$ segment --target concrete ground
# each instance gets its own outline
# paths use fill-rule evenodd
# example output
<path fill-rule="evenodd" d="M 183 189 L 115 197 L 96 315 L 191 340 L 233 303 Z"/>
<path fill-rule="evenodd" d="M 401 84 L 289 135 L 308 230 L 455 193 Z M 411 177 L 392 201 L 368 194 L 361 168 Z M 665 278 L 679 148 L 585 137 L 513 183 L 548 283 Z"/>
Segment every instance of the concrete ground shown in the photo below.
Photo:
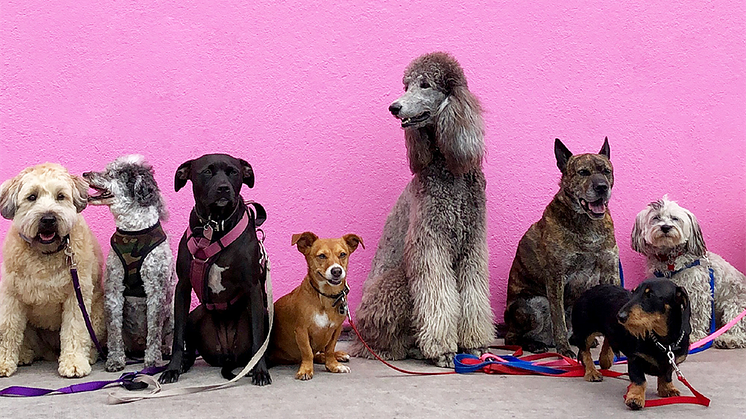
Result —
<path fill-rule="evenodd" d="M 623 402 L 627 381 L 606 378 L 602 383 L 587 383 L 581 378 L 564 378 L 492 375 L 481 373 L 441 376 L 408 376 L 390 369 L 377 361 L 353 358 L 350 363 L 351 374 L 330 374 L 317 365 L 315 378 L 307 382 L 294 380 L 295 366 L 271 368 L 272 386 L 253 387 L 247 377 L 234 387 L 217 391 L 121 405 L 107 405 L 108 392 L 127 392 L 119 387 L 89 393 L 23 398 L 0 398 L 0 418 L 222 418 L 323 418 L 403 418 L 418 417 L 455 419 L 464 417 L 517 418 L 611 417 L 734 418 L 746 416 L 746 397 L 743 387 L 746 383 L 746 350 L 710 350 L 690 357 L 681 367 L 692 386 L 712 400 L 710 408 L 694 405 L 677 405 L 648 408 L 641 411 L 630 411 Z M 90 377 L 73 380 L 60 378 L 56 372 L 56 363 L 39 362 L 29 367 L 21 367 L 13 377 L 0 379 L 0 388 L 15 385 L 55 388 L 83 381 L 113 379 L 119 375 L 103 371 L 103 363 L 97 363 Z M 220 371 L 199 361 L 194 368 L 169 387 L 221 383 Z M 443 371 L 420 361 L 408 360 L 395 363 L 404 368 L 422 371 Z M 650 378 L 647 395 L 654 398 L 655 378 Z M 691 394 L 679 382 L 677 386 L 686 396 Z M 344 349 L 348 343 L 340 342 L 338 348 Z M 614 367 L 623 371 L 625 367 Z"/>

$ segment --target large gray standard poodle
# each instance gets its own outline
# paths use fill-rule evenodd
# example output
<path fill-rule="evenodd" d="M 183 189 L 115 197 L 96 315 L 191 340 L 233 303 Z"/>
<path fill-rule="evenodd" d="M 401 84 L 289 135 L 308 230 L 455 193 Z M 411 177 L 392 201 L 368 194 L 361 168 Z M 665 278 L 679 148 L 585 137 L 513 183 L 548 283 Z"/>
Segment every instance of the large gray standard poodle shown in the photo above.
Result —
<path fill-rule="evenodd" d="M 468 89 L 463 70 L 455 59 L 446 53 L 437 52 L 418 57 L 406 69 L 403 81 L 406 92 L 388 107 L 404 128 L 409 163 L 414 177 L 402 193 L 388 217 L 364 288 L 362 301 L 356 312 L 357 324 L 364 340 L 381 356 L 388 359 L 429 358 L 440 367 L 453 367 L 453 355 L 460 349 L 476 353 L 494 338 L 493 317 L 489 300 L 488 257 L 486 242 L 485 178 L 480 166 L 485 152 L 483 123 L 479 102 Z M 356 356 L 370 356 L 358 340 L 352 348 Z"/>

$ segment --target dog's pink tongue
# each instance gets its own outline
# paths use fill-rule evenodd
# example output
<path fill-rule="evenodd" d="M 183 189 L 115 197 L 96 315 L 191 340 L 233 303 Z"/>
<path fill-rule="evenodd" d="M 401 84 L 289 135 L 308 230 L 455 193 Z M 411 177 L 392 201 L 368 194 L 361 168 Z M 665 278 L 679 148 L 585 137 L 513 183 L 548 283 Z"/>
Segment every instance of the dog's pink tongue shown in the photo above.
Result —
<path fill-rule="evenodd" d="M 47 241 L 51 240 L 55 237 L 55 233 L 49 233 L 45 234 L 41 233 L 40 236 L 41 239 L 45 241 Z"/>
<path fill-rule="evenodd" d="M 601 201 L 597 201 L 600 203 L 589 203 L 589 207 L 591 211 L 597 214 L 600 214 L 605 212 L 605 206 L 603 202 Z"/>

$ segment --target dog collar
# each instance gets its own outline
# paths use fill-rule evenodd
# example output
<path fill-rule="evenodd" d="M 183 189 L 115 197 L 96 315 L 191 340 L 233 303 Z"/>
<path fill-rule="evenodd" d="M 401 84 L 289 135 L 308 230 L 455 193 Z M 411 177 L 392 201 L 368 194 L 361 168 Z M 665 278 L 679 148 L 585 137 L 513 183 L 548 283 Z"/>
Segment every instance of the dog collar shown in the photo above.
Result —
<path fill-rule="evenodd" d="M 678 257 L 682 256 L 685 252 L 682 250 L 677 253 L 678 254 L 672 255 L 669 254 L 665 255 L 657 255 L 656 253 L 655 257 L 661 262 L 667 263 L 667 267 L 669 271 L 674 271 L 675 267 L 675 261 Z"/>
<path fill-rule="evenodd" d="M 674 266 L 671 262 L 667 266 L 669 271 L 663 272 L 657 270 L 653 272 L 656 277 L 663 278 L 669 278 L 679 273 L 680 272 L 693 267 L 701 265 L 700 259 L 698 259 L 686 265 L 680 269 L 674 271 Z"/>
<path fill-rule="evenodd" d="M 196 205 L 193 210 L 200 223 L 203 225 L 203 229 L 207 234 L 204 236 L 210 240 L 212 235 L 212 231 L 220 232 L 225 230 L 225 222 L 233 217 L 242 205 L 238 203 L 231 214 L 224 219 L 220 220 L 213 220 L 210 216 L 206 217 L 201 216 L 197 210 Z M 241 197 L 241 203 L 243 200 Z"/>
<path fill-rule="evenodd" d="M 665 353 L 673 352 L 674 351 L 680 349 L 680 345 L 683 340 L 685 336 L 685 331 L 683 327 L 680 335 L 676 342 L 667 346 L 667 347 L 662 344 L 657 337 L 654 332 L 650 335 L 653 342 L 658 349 Z"/>
<path fill-rule="evenodd" d="M 349 286 L 345 283 L 344 289 L 340 292 L 336 294 L 331 295 L 324 293 L 314 284 L 314 281 L 311 277 L 310 282 L 312 288 L 319 294 L 323 296 L 334 300 L 332 307 L 337 307 L 339 304 L 338 312 L 342 315 L 347 315 L 347 306 L 346 297 L 350 290 Z"/>

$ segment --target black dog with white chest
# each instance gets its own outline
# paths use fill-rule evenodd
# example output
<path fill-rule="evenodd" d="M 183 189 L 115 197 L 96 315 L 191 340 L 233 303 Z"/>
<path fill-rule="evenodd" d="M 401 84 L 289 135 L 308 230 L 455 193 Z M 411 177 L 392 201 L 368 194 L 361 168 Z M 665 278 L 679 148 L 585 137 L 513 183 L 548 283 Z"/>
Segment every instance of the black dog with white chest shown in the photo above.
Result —
<path fill-rule="evenodd" d="M 604 335 L 604 342 L 599 359 L 600 368 L 605 369 L 611 367 L 615 353 L 622 352 L 628 357 L 628 372 L 631 382 L 626 395 L 626 405 L 635 410 L 645 407 L 646 374 L 657 376 L 658 395 L 662 397 L 678 396 L 680 392 L 672 383 L 673 366 L 668 358 L 673 357 L 675 364 L 683 362 L 687 357 L 691 330 L 689 297 L 685 289 L 666 279 L 648 279 L 631 292 L 617 285 L 599 285 L 583 293 L 574 304 L 572 318 L 573 332 L 570 343 L 579 347 L 578 358 L 585 368 L 584 378 L 588 381 L 602 381 L 602 375 L 595 367 L 589 350 L 597 335 Z"/>
<path fill-rule="evenodd" d="M 189 370 L 198 352 L 209 365 L 223 367 L 223 376 L 229 370 L 246 364 L 259 349 L 268 331 L 268 316 L 264 284 L 265 274 L 260 263 L 261 251 L 255 228 L 267 218 L 261 206 L 254 204 L 255 214 L 241 198 L 240 191 L 243 184 L 253 188 L 254 176 L 252 168 L 246 161 L 223 154 L 209 154 L 182 164 L 175 173 L 175 188 L 178 192 L 188 180 L 192 180 L 195 205 L 190 215 L 189 228 L 180 241 L 176 266 L 178 278 L 174 302 L 174 334 L 172 360 L 160 378 L 161 383 L 177 382 L 180 374 Z M 264 355 L 252 370 L 252 384 L 265 385 L 272 383 Z M 194 252 L 195 244 L 214 245 L 220 242 L 215 255 Z M 192 288 L 202 303 L 189 314 Z"/>

